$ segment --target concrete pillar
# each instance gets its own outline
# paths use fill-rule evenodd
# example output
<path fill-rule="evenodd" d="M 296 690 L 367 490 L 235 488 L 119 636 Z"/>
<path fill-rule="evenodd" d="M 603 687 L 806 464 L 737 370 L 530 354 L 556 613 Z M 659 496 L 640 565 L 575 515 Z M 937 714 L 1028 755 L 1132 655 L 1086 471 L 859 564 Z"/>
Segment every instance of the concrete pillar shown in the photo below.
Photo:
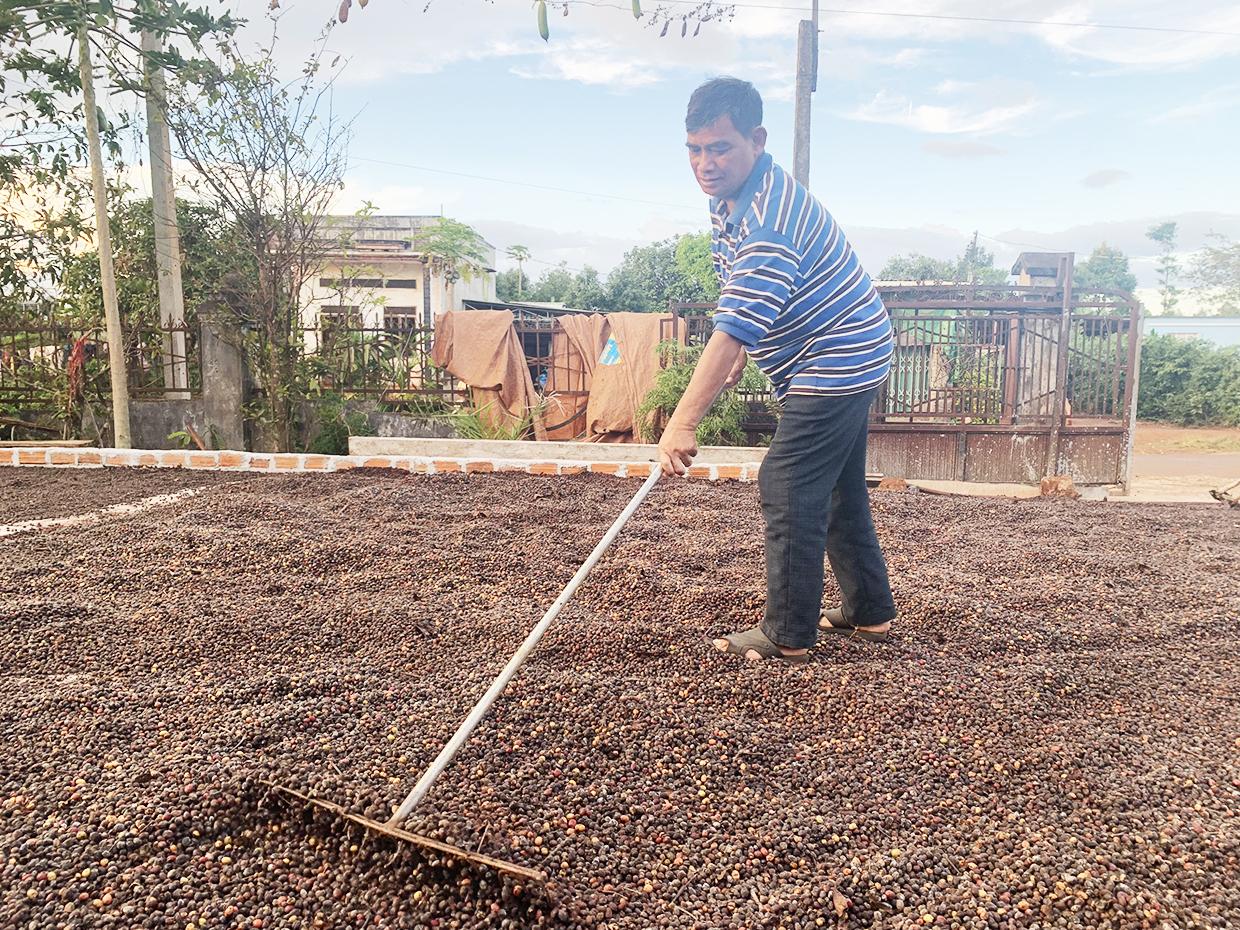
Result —
<path fill-rule="evenodd" d="M 243 405 L 245 401 L 246 367 L 240 345 L 240 333 L 234 323 L 219 316 L 200 316 L 203 413 L 211 444 L 221 449 L 246 451 Z"/>

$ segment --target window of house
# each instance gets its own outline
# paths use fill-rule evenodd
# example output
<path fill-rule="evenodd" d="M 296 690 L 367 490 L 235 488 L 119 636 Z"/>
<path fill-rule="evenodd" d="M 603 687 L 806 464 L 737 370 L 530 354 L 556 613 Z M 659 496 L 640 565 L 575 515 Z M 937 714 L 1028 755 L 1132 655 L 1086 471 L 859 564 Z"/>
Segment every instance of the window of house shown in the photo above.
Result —
<path fill-rule="evenodd" d="M 319 286 L 328 288 L 357 287 L 377 288 L 383 286 L 383 279 L 375 278 L 351 278 L 347 279 L 323 277 L 319 279 Z"/>
<path fill-rule="evenodd" d="M 386 284 L 386 287 L 396 289 L 416 289 L 418 285 L 417 279 L 389 279 Z"/>
<path fill-rule="evenodd" d="M 332 329 L 347 328 L 360 328 L 362 324 L 362 315 L 359 307 L 351 305 L 330 305 L 319 307 L 319 325 L 325 332 Z"/>
<path fill-rule="evenodd" d="M 419 327 L 419 313 L 416 307 L 397 307 L 389 306 L 384 308 L 384 330 L 390 333 L 401 335 L 416 331 Z"/>

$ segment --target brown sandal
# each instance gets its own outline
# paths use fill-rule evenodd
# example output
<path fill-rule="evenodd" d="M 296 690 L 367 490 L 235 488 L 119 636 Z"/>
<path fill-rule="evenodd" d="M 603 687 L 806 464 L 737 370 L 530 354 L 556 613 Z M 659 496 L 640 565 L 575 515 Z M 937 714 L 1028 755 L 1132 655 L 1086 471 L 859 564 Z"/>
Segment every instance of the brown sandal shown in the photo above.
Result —
<path fill-rule="evenodd" d="M 724 652 L 748 659 L 747 653 L 752 650 L 763 659 L 772 659 L 792 663 L 804 663 L 808 661 L 808 654 L 787 655 L 763 633 L 760 628 L 756 627 L 745 631 L 730 634 L 722 638 L 728 642 L 728 648 Z"/>
<path fill-rule="evenodd" d="M 888 642 L 890 629 L 879 632 L 872 631 L 863 626 L 859 627 L 852 625 L 845 619 L 841 608 L 828 608 L 822 613 L 819 625 L 819 631 L 825 633 L 850 636 L 869 642 Z"/>

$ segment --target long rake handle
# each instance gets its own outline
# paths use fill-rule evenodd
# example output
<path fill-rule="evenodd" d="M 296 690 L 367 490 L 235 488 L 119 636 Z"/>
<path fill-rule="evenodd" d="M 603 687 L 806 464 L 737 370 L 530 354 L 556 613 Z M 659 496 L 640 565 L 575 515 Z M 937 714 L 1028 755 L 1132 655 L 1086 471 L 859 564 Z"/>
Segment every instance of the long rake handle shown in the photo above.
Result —
<path fill-rule="evenodd" d="M 611 545 L 633 513 L 659 480 L 661 472 L 658 465 L 654 464 L 650 475 L 539 622 L 532 630 L 484 695 L 477 703 L 386 824 L 392 827 L 398 827 L 421 801 L 468 739 L 478 724 L 536 646 L 549 626 Z"/>

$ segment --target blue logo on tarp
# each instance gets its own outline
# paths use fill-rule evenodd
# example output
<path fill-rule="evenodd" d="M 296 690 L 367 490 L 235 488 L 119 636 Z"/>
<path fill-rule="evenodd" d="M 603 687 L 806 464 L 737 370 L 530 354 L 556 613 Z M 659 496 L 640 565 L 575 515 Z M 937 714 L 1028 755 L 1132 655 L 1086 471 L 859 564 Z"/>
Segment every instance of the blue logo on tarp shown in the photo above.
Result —
<path fill-rule="evenodd" d="M 618 344 L 614 336 L 610 336 L 607 341 L 599 359 L 599 364 L 606 365 L 614 365 L 620 362 L 620 352 Z"/>

